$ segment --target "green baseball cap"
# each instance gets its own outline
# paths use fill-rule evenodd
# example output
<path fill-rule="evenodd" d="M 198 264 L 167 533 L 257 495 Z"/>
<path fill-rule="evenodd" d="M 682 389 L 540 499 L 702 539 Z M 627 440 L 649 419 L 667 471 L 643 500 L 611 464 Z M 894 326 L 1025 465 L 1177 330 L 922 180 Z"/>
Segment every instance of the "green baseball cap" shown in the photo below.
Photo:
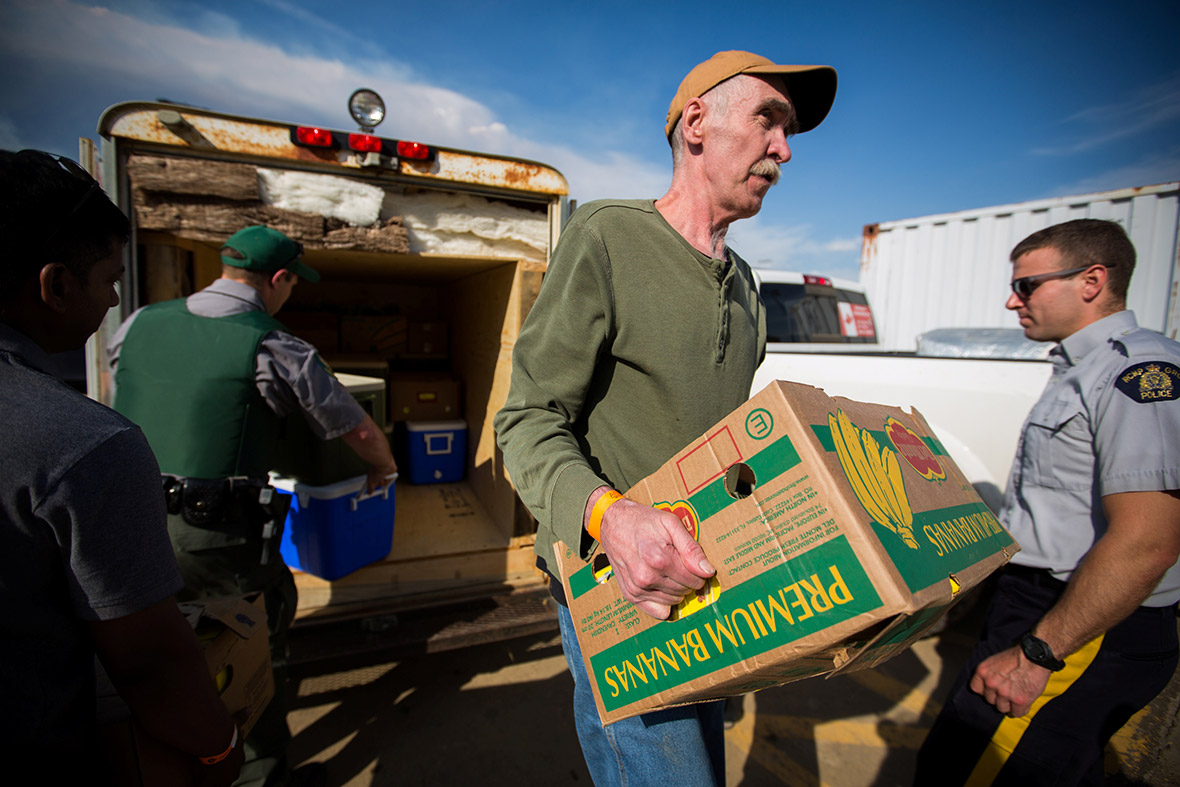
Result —
<path fill-rule="evenodd" d="M 310 282 L 319 282 L 319 274 L 300 260 L 303 250 L 302 244 L 279 231 L 265 226 L 257 225 L 244 228 L 230 236 L 222 247 L 221 259 L 224 264 L 249 270 L 271 273 L 285 269 Z M 237 252 L 242 258 L 225 254 L 227 248 Z"/>

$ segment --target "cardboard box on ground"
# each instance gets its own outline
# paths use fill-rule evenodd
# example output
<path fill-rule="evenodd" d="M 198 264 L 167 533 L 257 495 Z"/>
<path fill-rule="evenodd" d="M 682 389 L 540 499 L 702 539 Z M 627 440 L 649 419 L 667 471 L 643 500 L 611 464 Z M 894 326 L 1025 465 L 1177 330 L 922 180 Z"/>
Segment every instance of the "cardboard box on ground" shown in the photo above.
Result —
<path fill-rule="evenodd" d="M 589 565 L 560 542 L 554 548 L 600 715 L 605 723 L 670 706 L 737 695 L 806 678 L 870 668 L 907 649 L 963 595 L 1008 561 L 1019 548 L 954 464 L 919 412 L 827 396 L 820 388 L 775 381 L 625 493 L 628 499 L 674 512 L 697 539 L 718 573 L 700 593 L 686 598 L 665 622 L 636 610 L 622 595 L 601 552 Z"/>
<path fill-rule="evenodd" d="M 180 604 L 181 611 L 192 626 L 202 647 L 210 673 L 229 712 L 236 718 L 246 715 L 239 728 L 239 742 L 244 739 L 272 698 L 275 690 L 271 665 L 266 613 L 262 593 L 255 593 L 240 597 L 224 597 Z M 153 737 L 127 716 L 125 706 L 123 714 L 114 713 L 100 727 L 118 784 L 127 787 L 181 787 L 192 783 L 192 758 Z M 100 708 L 106 699 L 108 705 L 112 697 L 100 698 Z"/>

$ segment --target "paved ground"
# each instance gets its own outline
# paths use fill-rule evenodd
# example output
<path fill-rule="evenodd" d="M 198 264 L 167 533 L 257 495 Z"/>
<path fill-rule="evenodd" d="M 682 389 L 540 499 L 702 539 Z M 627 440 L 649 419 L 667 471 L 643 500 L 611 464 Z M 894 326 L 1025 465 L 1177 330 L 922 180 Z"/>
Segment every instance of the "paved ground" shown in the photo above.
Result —
<path fill-rule="evenodd" d="M 390 661 L 372 657 L 354 664 L 304 665 L 297 670 L 290 720 L 294 737 L 292 752 L 297 761 L 325 761 L 331 786 L 376 787 L 383 785 L 532 785 L 591 784 L 575 738 L 569 706 L 572 688 L 556 634 L 540 634 L 504 642 Z M 730 706 L 733 727 L 726 732 L 729 787 L 784 785 L 855 787 L 909 785 L 917 750 L 972 640 L 974 621 L 968 617 L 875 670 L 827 680 L 813 679 L 747 696 Z M 1176 731 L 1180 693 L 1180 677 L 1145 714 L 1135 717 L 1107 752 L 1108 784 L 1180 787 L 1180 744 Z"/>

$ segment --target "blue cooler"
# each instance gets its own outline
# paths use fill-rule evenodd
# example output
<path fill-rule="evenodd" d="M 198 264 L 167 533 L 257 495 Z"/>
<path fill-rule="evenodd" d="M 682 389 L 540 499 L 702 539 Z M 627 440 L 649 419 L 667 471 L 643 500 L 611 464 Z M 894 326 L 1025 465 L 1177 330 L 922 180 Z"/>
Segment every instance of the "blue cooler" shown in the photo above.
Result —
<path fill-rule="evenodd" d="M 293 495 L 280 546 L 281 555 L 289 566 L 328 580 L 333 580 L 386 557 L 392 548 L 395 505 L 393 482 L 372 494 L 366 492 L 366 476 L 360 476 L 324 486 L 310 486 L 289 478 L 271 477 L 272 486 Z"/>
<path fill-rule="evenodd" d="M 464 477 L 467 441 L 467 426 L 464 420 L 444 421 L 412 421 L 406 423 L 408 450 L 409 480 L 415 484 L 444 483 L 461 481 Z"/>

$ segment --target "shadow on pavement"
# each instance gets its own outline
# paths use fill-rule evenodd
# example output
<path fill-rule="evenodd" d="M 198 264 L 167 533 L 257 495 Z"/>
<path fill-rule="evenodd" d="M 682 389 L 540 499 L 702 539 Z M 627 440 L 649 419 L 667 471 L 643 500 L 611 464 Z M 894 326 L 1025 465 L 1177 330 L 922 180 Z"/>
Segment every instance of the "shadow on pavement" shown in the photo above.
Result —
<path fill-rule="evenodd" d="M 291 689 L 292 760 L 326 762 L 330 786 L 477 784 L 481 786 L 591 784 L 578 746 L 571 709 L 573 687 L 555 631 L 437 653 L 378 655 L 301 664 L 294 669 Z M 830 784 L 840 787 L 910 785 L 917 751 L 976 638 L 987 597 L 956 615 L 942 632 L 873 670 L 833 678 L 805 680 L 733 700 L 726 711 L 729 787 Z M 1108 750 L 1109 784 L 1161 786 L 1178 784 L 1174 770 L 1156 763 L 1171 756 L 1180 692 L 1180 679 L 1175 679 L 1136 734 L 1130 753 Z M 1137 759 L 1135 747 L 1144 749 L 1148 756 Z"/>
<path fill-rule="evenodd" d="M 290 750 L 294 763 L 312 759 L 326 762 L 330 785 L 557 784 L 590 784 L 576 739 L 570 706 L 573 686 L 562 657 L 559 637 L 549 633 L 446 652 L 405 657 L 398 661 L 355 662 L 343 667 L 338 661 L 318 672 L 305 664 L 293 688 L 291 722 L 293 739 Z"/>

